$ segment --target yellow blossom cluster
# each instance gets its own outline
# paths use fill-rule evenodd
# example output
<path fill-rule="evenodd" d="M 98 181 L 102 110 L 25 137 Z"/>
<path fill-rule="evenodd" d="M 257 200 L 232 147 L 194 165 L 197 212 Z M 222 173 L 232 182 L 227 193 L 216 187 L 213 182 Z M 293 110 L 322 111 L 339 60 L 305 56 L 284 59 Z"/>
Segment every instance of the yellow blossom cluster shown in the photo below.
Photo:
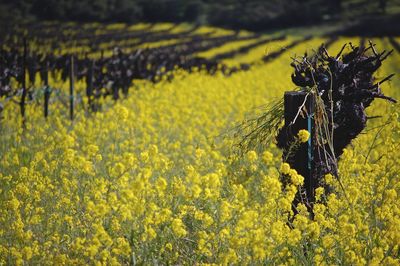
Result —
<path fill-rule="evenodd" d="M 301 143 L 303 143 L 307 142 L 310 137 L 310 135 L 309 131 L 308 131 L 304 129 L 303 129 L 299 131 L 297 135 L 298 138 Z"/>

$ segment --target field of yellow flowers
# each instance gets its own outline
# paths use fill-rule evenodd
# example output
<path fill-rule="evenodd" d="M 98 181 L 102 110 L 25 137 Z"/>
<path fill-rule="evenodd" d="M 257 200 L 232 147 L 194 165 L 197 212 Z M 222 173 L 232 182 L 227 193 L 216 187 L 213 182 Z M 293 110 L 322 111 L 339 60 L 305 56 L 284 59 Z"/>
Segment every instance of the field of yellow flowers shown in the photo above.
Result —
<path fill-rule="evenodd" d="M 68 118 L 68 110 L 59 102 L 50 103 L 52 112 L 47 119 L 43 118 L 41 105 L 32 103 L 28 106 L 26 128 L 22 128 L 18 106 L 11 101 L 6 103 L 0 123 L 0 265 L 7 265 L 206 265 L 400 265 L 400 107 L 377 99 L 369 109 L 370 114 L 382 117 L 368 121 L 368 127 L 345 151 L 339 162 L 339 174 L 344 190 L 331 175 L 325 176 L 326 182 L 335 188 L 335 193 L 325 194 L 322 188 L 317 189 L 317 202 L 314 207 L 314 219 L 310 219 L 306 207 L 300 204 L 296 207 L 299 213 L 294 216 L 291 205 L 302 178 L 298 175 L 285 188 L 278 179 L 281 171 L 291 171 L 281 161 L 281 151 L 272 143 L 261 152 L 249 151 L 243 158 L 237 159 L 231 149 L 235 141 L 229 133 L 237 124 L 264 111 L 263 106 L 294 88 L 290 80 L 292 56 L 317 48 L 326 39 L 317 37 L 286 51 L 279 57 L 267 63 L 259 63 L 249 71 L 240 71 L 228 77 L 218 74 L 212 76 L 199 71 L 190 74 L 177 70 L 173 81 L 141 82 L 138 90 L 132 90 L 128 98 L 117 102 L 105 99 L 103 111 L 89 114 L 79 108 L 72 123 Z M 285 46 L 286 40 L 271 43 L 240 56 L 239 61 L 244 62 Z M 400 54 L 395 52 L 378 72 L 380 76 L 399 72 Z M 400 100 L 399 77 L 382 87 L 386 94 Z M 345 41 L 359 42 L 359 38 L 342 37 L 328 50 L 336 55 Z M 372 39 L 380 49 L 391 49 L 388 39 Z M 67 89 L 68 85 L 52 79 L 54 86 Z M 77 90 L 84 90 L 84 84 L 77 84 Z"/>

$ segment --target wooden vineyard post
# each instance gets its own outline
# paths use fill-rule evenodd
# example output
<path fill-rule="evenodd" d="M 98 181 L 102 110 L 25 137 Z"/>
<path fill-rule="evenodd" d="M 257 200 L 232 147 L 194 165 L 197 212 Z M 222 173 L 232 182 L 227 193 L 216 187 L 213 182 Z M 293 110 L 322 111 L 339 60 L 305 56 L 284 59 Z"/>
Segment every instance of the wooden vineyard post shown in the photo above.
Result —
<path fill-rule="evenodd" d="M 24 127 L 25 123 L 25 102 L 27 94 L 26 77 L 27 51 L 27 41 L 25 37 L 23 40 L 24 51 L 23 49 L 23 57 L 22 76 L 22 92 L 20 104 L 20 108 L 22 119 L 22 123 Z"/>
<path fill-rule="evenodd" d="M 112 86 L 113 94 L 113 98 L 116 102 L 119 98 L 119 91 L 117 86 L 114 82 Z"/>
<path fill-rule="evenodd" d="M 48 61 L 45 62 L 44 76 L 43 74 L 44 82 L 44 87 L 45 85 L 44 92 L 44 115 L 46 119 L 48 116 L 48 110 L 50 94 L 50 89 L 48 81 Z"/>
<path fill-rule="evenodd" d="M 313 114 L 314 108 L 312 95 L 302 91 L 291 91 L 284 94 L 284 111 L 285 126 L 286 130 L 285 135 L 287 146 L 283 153 L 284 158 L 287 158 L 287 163 L 301 175 L 304 177 L 304 186 L 305 190 L 301 195 L 302 200 L 307 200 L 308 204 L 314 202 L 314 196 L 317 183 L 313 175 L 314 166 L 313 155 L 313 135 L 314 129 Z M 310 134 L 309 140 L 305 143 L 300 144 L 300 146 L 289 154 L 288 153 L 288 147 L 294 140 L 300 129 L 306 129 Z"/>
<path fill-rule="evenodd" d="M 74 114 L 74 58 L 71 54 L 70 63 L 70 119 L 73 120 Z"/>
<path fill-rule="evenodd" d="M 89 63 L 89 67 L 87 75 L 87 86 L 86 93 L 88 100 L 88 105 L 90 110 L 92 111 L 94 110 L 92 101 L 93 89 L 94 70 L 94 60 L 91 60 Z"/>

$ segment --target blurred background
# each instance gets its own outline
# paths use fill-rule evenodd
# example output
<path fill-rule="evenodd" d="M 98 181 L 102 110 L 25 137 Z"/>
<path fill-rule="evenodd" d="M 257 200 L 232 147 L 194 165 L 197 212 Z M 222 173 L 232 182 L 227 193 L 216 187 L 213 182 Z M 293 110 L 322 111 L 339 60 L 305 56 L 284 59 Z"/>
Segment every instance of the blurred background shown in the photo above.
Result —
<path fill-rule="evenodd" d="M 29 21 L 40 21 L 47 20 L 83 22 L 123 22 L 127 23 L 146 22 L 188 22 L 200 25 L 209 25 L 234 29 L 245 29 L 253 31 L 264 31 L 294 27 L 300 27 L 317 25 L 332 28 L 342 34 L 371 36 L 388 35 L 398 35 L 400 30 L 400 0 L 220 0 L 216 1 L 206 0 L 72 0 L 16 0 L 10 1 L 0 0 L 0 19 L 2 30 L 7 30 L 10 26 Z"/>

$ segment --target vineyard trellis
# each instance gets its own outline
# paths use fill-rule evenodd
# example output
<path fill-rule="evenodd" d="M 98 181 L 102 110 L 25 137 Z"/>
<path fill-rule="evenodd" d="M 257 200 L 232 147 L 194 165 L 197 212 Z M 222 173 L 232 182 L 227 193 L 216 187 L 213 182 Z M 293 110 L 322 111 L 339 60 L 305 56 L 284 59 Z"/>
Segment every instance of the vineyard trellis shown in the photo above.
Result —
<path fill-rule="evenodd" d="M 102 97 L 111 97 L 117 101 L 122 95 L 127 96 L 133 80 L 142 79 L 157 82 L 163 75 L 169 80 L 173 78 L 173 71 L 178 68 L 191 72 L 196 69 L 202 69 L 211 74 L 218 72 L 228 75 L 240 70 L 248 70 L 253 64 L 243 64 L 239 66 L 229 67 L 221 63 L 222 59 L 246 52 L 252 48 L 266 43 L 286 39 L 283 35 L 262 40 L 228 54 L 217 55 L 213 58 L 207 59 L 195 56 L 197 53 L 221 46 L 231 41 L 248 40 L 256 40 L 260 36 L 256 34 L 241 36 L 236 33 L 213 37 L 206 37 L 211 33 L 192 34 L 198 28 L 195 26 L 183 32 L 175 33 L 166 33 L 172 29 L 157 30 L 148 34 L 146 30 L 135 30 L 121 34 L 119 31 L 101 34 L 97 36 L 86 30 L 78 36 L 69 36 L 50 27 L 51 31 L 42 31 L 33 27 L 33 32 L 28 35 L 35 40 L 35 44 L 46 43 L 55 48 L 59 47 L 58 43 L 53 41 L 59 39 L 68 42 L 73 42 L 85 40 L 90 41 L 92 53 L 99 50 L 99 44 L 113 40 L 123 40 L 138 37 L 141 44 L 150 41 L 156 41 L 178 37 L 189 36 L 190 40 L 154 48 L 136 49 L 131 52 L 123 52 L 124 45 L 115 46 L 111 56 L 104 56 L 102 51 L 100 58 L 90 58 L 88 51 L 79 54 L 68 53 L 58 56 L 54 54 L 35 52 L 29 48 L 29 40 L 21 51 L 20 40 L 13 38 L 5 38 L 4 48 L 0 50 L 1 61 L 0 96 L 5 97 L 6 101 L 10 100 L 19 103 L 22 117 L 25 117 L 26 96 L 31 100 L 35 94 L 35 89 L 31 88 L 36 81 L 36 74 L 39 73 L 44 86 L 39 94 L 44 96 L 44 117 L 49 116 L 49 104 L 51 95 L 63 93 L 49 84 L 49 76 L 53 77 L 56 72 L 61 72 L 61 81 L 66 82 L 73 79 L 77 82 L 85 80 L 88 110 L 93 111 L 99 110 L 98 100 Z M 74 99 L 73 90 L 73 81 L 71 85 L 69 103 L 62 103 L 70 106 L 70 117 L 72 120 Z M 306 38 L 302 40 L 294 41 L 287 49 L 307 40 L 311 38 Z M 14 78 L 20 86 L 12 88 L 11 83 Z M 278 57 L 285 49 L 280 49 L 273 57 Z M 27 77 L 30 82 L 25 84 L 26 80 L 21 77 Z M 74 69 L 74 74 L 69 73 Z M 17 96 L 22 98 L 17 101 Z"/>
<path fill-rule="evenodd" d="M 241 37 L 238 32 L 231 34 L 224 34 L 220 36 L 211 36 L 212 32 L 202 33 L 195 33 L 199 26 L 194 26 L 184 31 L 172 33 L 173 27 L 151 31 L 152 24 L 146 28 L 124 31 L 126 28 L 94 34 L 90 27 L 85 29 L 80 33 L 70 34 L 77 26 L 66 25 L 62 26 L 66 33 L 53 25 L 48 25 L 43 28 L 32 26 L 27 28 L 31 31 L 28 35 L 38 45 L 51 45 L 55 50 L 68 43 L 76 45 L 90 43 L 90 52 L 72 53 L 65 53 L 59 56 L 52 54 L 30 51 L 28 42 L 25 62 L 19 39 L 6 37 L 3 44 L 9 48 L 0 50 L 0 55 L 2 59 L 0 63 L 1 73 L 0 95 L 20 104 L 22 116 L 25 116 L 24 109 L 25 103 L 22 99 L 27 96 L 31 101 L 34 94 L 34 90 L 22 89 L 34 85 L 38 72 L 44 85 L 40 94 L 44 96 L 44 117 L 49 116 L 49 104 L 51 95 L 63 93 L 49 85 L 49 76 L 54 76 L 54 72 L 61 72 L 61 80 L 65 82 L 74 78 L 76 82 L 85 80 L 88 110 L 93 111 L 99 110 L 98 100 L 102 97 L 111 97 L 117 101 L 122 95 L 127 96 L 133 81 L 142 79 L 157 82 L 163 76 L 170 80 L 173 76 L 173 71 L 177 68 L 189 71 L 196 69 L 202 69 L 211 74 L 218 72 L 228 75 L 241 70 L 248 70 L 259 62 L 243 63 L 238 66 L 229 67 L 223 64 L 221 60 L 249 52 L 249 50 L 267 43 L 285 40 L 286 36 L 282 35 L 259 40 L 260 34 L 247 34 Z M 197 57 L 197 53 L 221 46 L 231 41 L 255 40 L 255 42 L 231 51 L 218 54 L 209 59 Z M 286 46 L 262 57 L 262 62 L 267 63 L 278 57 L 285 51 L 310 40 L 310 35 L 293 41 Z M 154 42 L 171 39 L 178 38 L 185 41 L 152 48 L 136 48 L 130 52 L 123 52 L 123 47 L 137 47 L 141 43 Z M 111 42 L 115 41 L 112 56 L 105 56 L 100 44 Z M 28 74 L 29 84 L 23 85 L 22 75 L 25 70 Z M 11 79 L 15 79 L 20 84 L 21 88 L 11 88 Z M 70 113 L 73 113 L 74 96 L 70 93 Z M 119 40 L 130 40 L 135 39 L 135 44 L 128 44 L 120 43 Z M 94 58 L 89 55 L 100 50 L 101 54 L 100 58 Z M 331 45 L 337 38 L 330 36 L 326 46 Z M 21 96 L 20 102 L 16 101 L 16 96 Z M 71 69 L 74 69 L 74 75 L 70 74 Z M 75 62 L 70 63 L 73 57 Z M 23 98 L 21 94 L 26 94 Z"/>
<path fill-rule="evenodd" d="M 1 72 L 0 81 L 0 96 L 8 98 L 18 96 L 22 90 L 21 100 L 19 103 L 21 107 L 21 115 L 25 117 L 25 99 L 27 96 L 32 97 L 32 91 L 28 91 L 28 86 L 25 78 L 28 72 L 30 84 L 35 84 L 36 78 L 36 73 L 40 73 L 41 78 L 45 83 L 45 115 L 47 118 L 48 112 L 48 106 L 50 94 L 49 89 L 48 75 L 59 71 L 63 82 L 74 79 L 79 80 L 85 79 L 87 85 L 86 94 L 88 98 L 89 105 L 95 110 L 93 101 L 97 99 L 111 95 L 114 100 L 119 100 L 121 91 L 126 96 L 133 79 L 144 79 L 156 82 L 162 75 L 167 75 L 168 78 L 172 78 L 174 69 L 178 68 L 190 71 L 194 69 L 203 69 L 211 74 L 220 71 L 228 75 L 237 70 L 219 64 L 217 61 L 212 61 L 202 58 L 193 57 L 182 55 L 178 52 L 172 53 L 168 50 L 164 49 L 139 49 L 132 53 L 124 53 L 120 48 L 115 48 L 112 57 L 102 57 L 96 60 L 86 57 L 82 59 L 69 54 L 58 57 L 53 55 L 41 55 L 34 53 L 28 51 L 28 45 L 25 40 L 24 51 L 22 55 L 17 49 L 12 49 L 11 51 L 1 50 L 0 55 L 2 59 L 0 63 Z M 11 83 L 12 77 L 22 85 L 21 89 L 11 87 Z M 70 106 L 73 106 L 73 82 L 71 82 L 70 100 Z M 72 118 L 73 108 L 70 112 Z"/>

